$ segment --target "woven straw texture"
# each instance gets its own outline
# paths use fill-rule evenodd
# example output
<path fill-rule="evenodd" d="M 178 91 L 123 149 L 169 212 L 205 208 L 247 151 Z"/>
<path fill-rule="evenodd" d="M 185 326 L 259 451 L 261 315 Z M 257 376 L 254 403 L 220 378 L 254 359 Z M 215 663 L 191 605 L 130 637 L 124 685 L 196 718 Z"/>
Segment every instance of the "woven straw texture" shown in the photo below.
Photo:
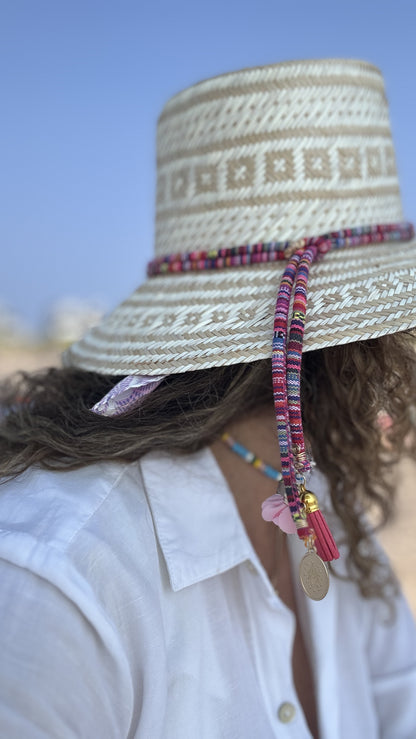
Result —
<path fill-rule="evenodd" d="M 158 174 L 155 255 L 321 235 L 332 230 L 403 220 L 386 97 L 380 71 L 366 63 L 348 60 L 328 60 L 286 63 L 236 72 L 202 82 L 178 94 L 167 103 L 158 121 Z M 136 290 L 134 294 L 65 354 L 64 363 L 92 370 L 115 374 L 179 372 L 270 357 L 275 297 L 284 265 L 278 264 L 154 277 Z M 304 350 L 308 350 L 373 337 L 415 326 L 416 242 L 351 248 L 331 253 L 311 268 Z"/>

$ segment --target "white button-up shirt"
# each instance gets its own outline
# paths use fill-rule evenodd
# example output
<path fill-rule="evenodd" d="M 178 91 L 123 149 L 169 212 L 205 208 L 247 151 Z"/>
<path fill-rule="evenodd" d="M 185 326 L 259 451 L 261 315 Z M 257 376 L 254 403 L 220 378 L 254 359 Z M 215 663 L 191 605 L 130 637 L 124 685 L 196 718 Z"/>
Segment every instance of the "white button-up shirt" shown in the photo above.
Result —
<path fill-rule="evenodd" d="M 294 617 L 276 595 L 244 529 L 233 498 L 209 449 L 188 457 L 151 453 L 138 464 L 97 464 L 63 474 L 33 470 L 0 488 L 0 736 L 6 739 L 245 739 L 307 739 L 310 735 L 292 680 L 291 655 L 295 628 Z M 362 600 L 354 585 L 331 577 L 330 591 L 322 602 L 312 602 L 300 591 L 296 571 L 305 548 L 291 536 L 290 550 L 301 622 L 315 681 L 321 739 L 410 739 L 416 737 L 416 638 L 412 619 L 401 597 L 397 602 L 397 619 L 389 622 L 387 609 L 378 601 Z M 317 474 L 309 486 L 322 494 L 323 479 Z"/>

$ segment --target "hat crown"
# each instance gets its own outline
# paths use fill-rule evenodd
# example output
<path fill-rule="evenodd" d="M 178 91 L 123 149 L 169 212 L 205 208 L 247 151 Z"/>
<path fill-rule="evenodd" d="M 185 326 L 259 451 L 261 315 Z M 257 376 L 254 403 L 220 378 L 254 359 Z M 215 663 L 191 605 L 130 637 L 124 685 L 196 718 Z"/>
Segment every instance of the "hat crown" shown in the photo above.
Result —
<path fill-rule="evenodd" d="M 320 236 L 326 232 L 352 228 L 363 234 L 361 227 L 400 222 L 402 215 L 383 80 L 377 68 L 359 61 L 330 60 L 293 62 L 235 72 L 199 83 L 169 100 L 160 117 L 158 127 L 158 190 L 156 238 L 156 255 L 256 244 L 256 248 L 238 251 L 259 255 L 258 243 Z M 148 280 L 65 354 L 65 364 L 108 374 L 165 375 L 270 358 L 277 288 L 287 263 L 283 260 L 236 267 L 231 259 L 225 268 L 166 272 Z M 416 242 L 388 241 L 350 248 L 351 231 L 339 249 L 334 249 L 311 268 L 303 350 L 313 350 L 401 331 L 416 326 Z M 176 260 L 163 260 L 172 267 Z"/>
<path fill-rule="evenodd" d="M 370 224 L 401 221 L 402 213 L 389 116 L 382 75 L 377 68 L 364 62 L 351 60 L 316 60 L 292 62 L 242 70 L 204 81 L 184 90 L 167 102 L 159 118 L 157 144 L 156 254 L 160 255 L 209 247 L 216 248 L 276 240 L 288 240 L 317 235 L 333 230 Z"/>

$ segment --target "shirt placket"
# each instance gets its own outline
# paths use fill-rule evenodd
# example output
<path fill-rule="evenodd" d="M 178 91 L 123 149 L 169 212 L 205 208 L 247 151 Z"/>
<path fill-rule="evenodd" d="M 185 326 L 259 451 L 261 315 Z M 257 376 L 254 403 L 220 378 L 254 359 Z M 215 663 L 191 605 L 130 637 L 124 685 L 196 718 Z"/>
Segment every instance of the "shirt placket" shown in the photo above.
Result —
<path fill-rule="evenodd" d="M 292 670 L 292 650 L 296 624 L 294 615 L 284 604 L 276 594 L 261 564 L 253 552 L 253 558 L 242 565 L 246 603 L 249 614 L 249 621 L 252 655 L 260 691 L 269 720 L 273 737 L 296 739 L 306 739 L 311 736 L 294 686 Z"/>

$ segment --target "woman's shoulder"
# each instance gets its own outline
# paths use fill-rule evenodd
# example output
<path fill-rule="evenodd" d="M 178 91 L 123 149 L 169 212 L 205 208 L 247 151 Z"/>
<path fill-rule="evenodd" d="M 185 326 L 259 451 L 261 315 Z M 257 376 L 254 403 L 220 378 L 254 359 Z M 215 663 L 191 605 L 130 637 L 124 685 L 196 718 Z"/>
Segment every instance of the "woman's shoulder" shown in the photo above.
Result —
<path fill-rule="evenodd" d="M 146 592 L 147 600 L 151 599 L 154 609 L 158 607 L 158 585 L 161 579 L 157 540 L 141 476 L 140 463 L 101 463 L 66 472 L 50 472 L 33 468 L 14 480 L 0 485 L 0 570 L 2 578 L 12 578 L 15 571 L 23 573 L 28 589 L 36 588 L 36 582 L 43 582 L 70 602 L 98 627 L 103 620 L 125 634 L 131 634 L 130 626 L 136 615 L 135 601 Z"/>
<path fill-rule="evenodd" d="M 14 479 L 2 481 L 0 488 L 0 540 L 29 539 L 36 543 L 46 545 L 60 551 L 68 549 L 77 537 L 88 527 L 92 528 L 102 509 L 111 508 L 114 514 L 108 517 L 107 526 L 110 529 L 117 516 L 121 516 L 123 511 L 134 495 L 138 512 L 145 502 L 139 464 L 133 464 L 100 462 L 72 470 L 60 471 L 45 470 L 35 466 L 29 469 Z"/>

